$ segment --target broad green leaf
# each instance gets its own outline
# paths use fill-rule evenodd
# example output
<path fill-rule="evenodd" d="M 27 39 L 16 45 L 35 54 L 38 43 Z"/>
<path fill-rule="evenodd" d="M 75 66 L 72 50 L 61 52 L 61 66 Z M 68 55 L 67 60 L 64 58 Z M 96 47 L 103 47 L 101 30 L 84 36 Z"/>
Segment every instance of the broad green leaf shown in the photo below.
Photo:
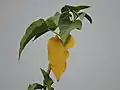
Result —
<path fill-rule="evenodd" d="M 84 12 L 80 12 L 79 15 L 79 17 L 81 20 L 85 17 L 92 25 L 92 19 L 88 14 Z"/>
<path fill-rule="evenodd" d="M 60 35 L 63 42 L 64 43 L 65 43 L 69 35 L 72 30 L 77 29 L 81 30 L 82 26 L 82 24 L 81 20 L 76 20 L 72 22 L 66 30 L 61 30 Z"/>
<path fill-rule="evenodd" d="M 47 25 L 45 23 L 44 19 L 40 19 L 38 20 L 37 20 L 34 22 L 27 28 L 25 33 L 20 42 L 19 55 L 19 60 L 21 55 L 21 54 L 23 50 L 30 40 L 34 37 L 38 35 L 39 32 L 39 36 L 43 34 L 48 31 L 47 29 Z"/>
<path fill-rule="evenodd" d="M 54 19 L 56 18 L 53 16 L 51 17 L 49 17 L 46 21 L 48 28 L 49 29 L 53 31 L 57 28 L 57 24 L 56 26 Z"/>
<path fill-rule="evenodd" d="M 45 21 L 44 23 L 42 23 L 41 27 L 37 28 L 39 29 L 39 33 L 38 31 L 35 36 L 33 41 L 34 41 L 39 37 L 49 31 L 48 28 L 47 24 L 46 23 Z"/>
<path fill-rule="evenodd" d="M 83 5 L 77 6 L 65 5 L 66 6 L 62 7 L 61 12 L 71 11 L 72 13 L 73 11 L 80 12 L 78 11 L 91 7 L 89 6 Z"/>
<path fill-rule="evenodd" d="M 28 90 L 33 90 L 37 89 L 41 89 L 45 86 L 40 85 L 42 84 L 35 83 L 33 84 L 31 86 L 31 83 L 28 87 Z"/>
<path fill-rule="evenodd" d="M 60 15 L 59 11 L 58 13 L 57 11 L 54 16 L 50 17 L 46 20 L 46 23 L 43 23 L 42 27 L 40 28 L 42 32 L 39 32 L 35 37 L 34 40 L 36 39 L 43 34 L 49 31 L 50 30 L 54 31 L 56 28 L 57 28 Z M 48 30 L 44 29 L 46 28 L 46 24 L 47 24 Z M 44 31 L 42 31 L 42 30 L 43 30 Z"/>
<path fill-rule="evenodd" d="M 44 77 L 44 84 L 48 87 L 52 85 L 53 83 L 53 81 L 47 72 L 42 69 L 41 70 L 41 71 Z"/>
<path fill-rule="evenodd" d="M 59 19 L 60 17 L 60 13 L 58 12 L 56 12 L 54 16 L 49 17 L 46 21 L 47 24 L 49 29 L 53 31 L 57 28 Z"/>

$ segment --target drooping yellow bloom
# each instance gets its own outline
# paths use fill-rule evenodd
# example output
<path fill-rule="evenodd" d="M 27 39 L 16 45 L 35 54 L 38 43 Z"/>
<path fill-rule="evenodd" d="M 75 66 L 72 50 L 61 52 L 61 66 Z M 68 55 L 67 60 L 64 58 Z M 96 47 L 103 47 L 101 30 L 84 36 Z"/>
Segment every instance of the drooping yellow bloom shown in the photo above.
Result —
<path fill-rule="evenodd" d="M 48 42 L 48 58 L 50 65 L 51 68 L 53 73 L 58 81 L 60 77 L 65 70 L 66 68 L 66 61 L 69 55 L 68 49 L 73 47 L 74 45 L 74 40 L 72 36 L 70 34 L 69 36 L 66 43 L 64 45 L 61 39 L 56 35 L 56 36 L 49 39 Z"/>

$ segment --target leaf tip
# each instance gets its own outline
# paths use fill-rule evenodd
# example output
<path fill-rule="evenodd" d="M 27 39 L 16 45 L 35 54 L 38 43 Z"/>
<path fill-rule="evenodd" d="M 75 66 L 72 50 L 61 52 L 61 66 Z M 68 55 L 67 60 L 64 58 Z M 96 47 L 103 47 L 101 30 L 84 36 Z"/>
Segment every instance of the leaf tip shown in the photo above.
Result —
<path fill-rule="evenodd" d="M 40 68 L 41 71 L 44 71 L 42 70 L 44 69 Z"/>
<path fill-rule="evenodd" d="M 91 8 L 91 6 L 88 6 L 88 8 Z"/>
<path fill-rule="evenodd" d="M 22 51 L 20 47 L 19 51 L 18 60 L 20 60 L 21 55 Z"/>

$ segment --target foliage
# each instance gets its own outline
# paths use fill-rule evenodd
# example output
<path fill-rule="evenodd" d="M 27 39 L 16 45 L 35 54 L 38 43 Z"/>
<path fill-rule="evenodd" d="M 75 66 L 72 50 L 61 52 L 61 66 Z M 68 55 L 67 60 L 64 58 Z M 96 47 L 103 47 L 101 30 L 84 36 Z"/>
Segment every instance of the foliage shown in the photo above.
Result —
<path fill-rule="evenodd" d="M 84 12 L 79 12 L 82 10 L 91 7 L 89 6 L 75 6 L 65 5 L 65 6 L 61 8 L 61 12 L 60 13 L 58 12 L 54 13 L 56 14 L 50 17 L 46 20 L 40 18 L 40 19 L 35 21 L 31 24 L 30 25 L 26 30 L 26 31 L 20 42 L 19 56 L 19 60 L 21 55 L 21 54 L 23 50 L 30 40 L 34 38 L 34 41 L 39 37 L 46 33 L 46 32 L 51 31 L 55 31 L 58 27 L 60 31 L 59 34 L 63 42 L 64 43 L 65 43 L 71 31 L 75 29 L 81 30 L 82 26 L 82 22 L 80 18 L 78 18 L 82 15 L 84 15 L 84 17 L 88 19 L 90 23 L 92 23 L 92 19 L 91 18 L 88 14 Z M 75 18 L 71 20 L 70 18 L 72 17 L 73 18 Z M 73 17 L 72 16 L 73 14 Z"/>

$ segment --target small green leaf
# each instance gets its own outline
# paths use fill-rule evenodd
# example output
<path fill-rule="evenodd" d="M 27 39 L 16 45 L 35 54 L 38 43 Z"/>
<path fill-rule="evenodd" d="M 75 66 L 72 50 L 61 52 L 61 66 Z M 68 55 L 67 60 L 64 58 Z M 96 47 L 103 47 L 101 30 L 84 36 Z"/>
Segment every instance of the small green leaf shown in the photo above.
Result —
<path fill-rule="evenodd" d="M 65 6 L 61 8 L 61 12 L 63 13 L 64 12 L 68 12 L 66 11 L 70 12 L 70 8 L 66 7 L 68 6 L 66 4 Z"/>
<path fill-rule="evenodd" d="M 71 24 L 70 17 L 70 13 L 68 12 L 64 12 L 60 15 L 59 24 L 58 22 L 59 30 L 60 30 L 59 34 L 63 42 L 64 43 L 66 39 L 66 37 L 65 32 L 69 32 L 69 30 L 68 29 Z M 65 37 L 64 38 L 64 36 L 65 36 Z"/>
<path fill-rule="evenodd" d="M 70 19 L 69 15 L 70 16 L 69 12 L 63 12 L 60 16 L 59 23 L 58 24 L 60 32 L 61 34 L 64 30 L 65 32 L 69 27 L 71 23 Z"/>
<path fill-rule="evenodd" d="M 82 26 L 82 22 L 80 20 L 76 20 L 74 21 L 70 24 L 68 28 L 65 29 L 67 30 L 61 30 L 60 32 L 60 36 L 63 42 L 64 43 L 65 43 L 69 35 L 72 30 L 77 29 L 81 30 Z"/>
<path fill-rule="evenodd" d="M 85 13 L 81 12 L 78 14 L 78 15 L 81 21 L 82 20 L 83 20 L 85 16 Z"/>
<path fill-rule="evenodd" d="M 80 30 L 82 29 L 82 24 L 81 20 L 76 20 L 72 22 L 69 28 L 71 30 L 76 29 L 76 28 Z"/>
<path fill-rule="evenodd" d="M 54 90 L 54 88 L 52 87 L 48 87 L 48 90 Z"/>
<path fill-rule="evenodd" d="M 85 14 L 85 16 L 89 21 L 92 25 L 92 18 L 87 14 Z"/>
<path fill-rule="evenodd" d="M 85 17 L 92 25 L 92 19 L 88 14 L 84 12 L 80 12 L 79 15 L 79 17 L 81 20 Z"/>
<path fill-rule="evenodd" d="M 52 85 L 53 83 L 53 81 L 47 72 L 42 69 L 41 70 L 41 71 L 44 77 L 44 84 L 48 87 Z"/>
<path fill-rule="evenodd" d="M 81 10 L 85 9 L 90 8 L 90 6 L 82 5 L 81 6 L 77 6 L 73 9 L 75 9 L 75 11 L 79 12 Z"/>
<path fill-rule="evenodd" d="M 58 25 L 59 19 L 61 14 L 58 12 L 56 12 L 54 16 L 54 21 L 56 25 L 57 27 Z"/>
<path fill-rule="evenodd" d="M 38 32 L 40 36 L 41 35 L 48 31 L 47 29 L 47 25 L 45 23 L 44 19 L 40 19 L 38 20 L 37 20 L 34 22 L 27 28 L 25 33 L 20 42 L 19 55 L 19 60 L 21 55 L 21 54 L 23 50 L 28 43 L 34 36 L 38 35 Z M 43 25 L 43 23 L 44 23 L 44 24 Z M 44 28 L 43 29 L 43 27 L 44 27 Z M 42 29 L 41 30 L 41 28 L 42 28 Z"/>
<path fill-rule="evenodd" d="M 62 13 L 68 11 L 74 12 L 72 11 L 80 12 L 78 11 L 91 7 L 89 6 L 83 5 L 77 6 L 65 5 L 66 6 L 62 7 L 61 11 Z"/>
<path fill-rule="evenodd" d="M 42 73 L 44 77 L 44 79 L 45 79 L 49 78 L 49 74 L 41 68 L 40 68 Z"/>
<path fill-rule="evenodd" d="M 37 89 L 41 89 L 45 86 L 40 85 L 42 84 L 35 83 L 33 84 L 31 86 L 31 83 L 28 87 L 28 90 L 33 90 Z"/>

